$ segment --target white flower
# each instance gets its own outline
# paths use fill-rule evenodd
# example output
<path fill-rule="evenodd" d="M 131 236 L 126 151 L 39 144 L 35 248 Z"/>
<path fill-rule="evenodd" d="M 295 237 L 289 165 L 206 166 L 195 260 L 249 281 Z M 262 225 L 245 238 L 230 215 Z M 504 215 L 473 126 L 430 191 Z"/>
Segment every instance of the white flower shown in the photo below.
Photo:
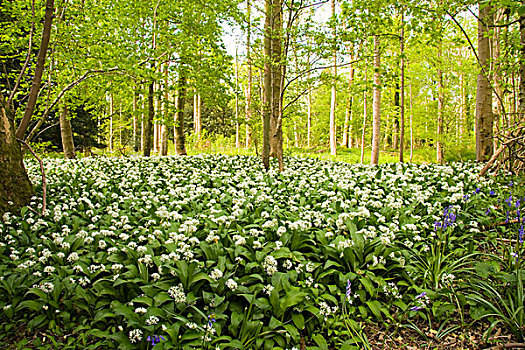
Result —
<path fill-rule="evenodd" d="M 74 252 L 70 253 L 67 259 L 68 262 L 74 262 L 78 260 L 79 258 L 79 257 L 78 253 Z"/>
<path fill-rule="evenodd" d="M 159 318 L 158 318 L 154 316 L 151 316 L 145 321 L 148 326 L 156 325 L 159 321 Z"/>
<path fill-rule="evenodd" d="M 266 256 L 262 264 L 263 269 L 265 270 L 267 274 L 271 276 L 276 272 L 278 271 L 277 265 L 277 261 L 276 260 L 273 256 L 269 255 L 267 256 Z"/>
<path fill-rule="evenodd" d="M 129 338 L 131 343 L 136 343 L 141 341 L 142 340 L 143 332 L 139 329 L 133 329 L 133 330 L 129 332 Z"/>
<path fill-rule="evenodd" d="M 147 312 L 147 309 L 142 307 L 139 307 L 135 309 L 135 313 L 140 313 L 138 314 L 145 313 Z"/>
<path fill-rule="evenodd" d="M 211 278 L 216 281 L 223 277 L 223 273 L 219 269 L 215 269 L 211 272 L 210 277 Z"/>
<path fill-rule="evenodd" d="M 186 301 L 186 296 L 184 292 L 184 289 L 182 284 L 177 285 L 179 286 L 173 286 L 169 288 L 168 293 L 175 301 L 177 303 L 185 303 Z"/>
<path fill-rule="evenodd" d="M 270 295 L 272 291 L 275 288 L 271 285 L 270 284 L 266 285 L 263 289 L 263 292 L 268 295 Z"/>
<path fill-rule="evenodd" d="M 225 284 L 225 285 L 233 291 L 235 291 L 237 289 L 238 285 L 233 279 L 228 279 Z"/>

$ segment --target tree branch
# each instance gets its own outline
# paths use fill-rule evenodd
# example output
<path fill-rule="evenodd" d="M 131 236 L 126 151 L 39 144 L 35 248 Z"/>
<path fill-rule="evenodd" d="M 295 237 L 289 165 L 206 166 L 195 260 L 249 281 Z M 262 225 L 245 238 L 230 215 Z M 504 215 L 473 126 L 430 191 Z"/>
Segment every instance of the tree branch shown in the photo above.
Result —
<path fill-rule="evenodd" d="M 29 145 L 28 143 L 23 140 L 17 138 L 17 141 L 21 143 L 26 147 L 29 149 L 29 150 L 38 161 L 39 162 L 42 176 L 43 197 L 42 214 L 43 216 L 46 210 L 46 192 L 47 194 L 46 187 L 46 178 L 43 163 L 42 161 L 37 155 L 34 151 Z"/>

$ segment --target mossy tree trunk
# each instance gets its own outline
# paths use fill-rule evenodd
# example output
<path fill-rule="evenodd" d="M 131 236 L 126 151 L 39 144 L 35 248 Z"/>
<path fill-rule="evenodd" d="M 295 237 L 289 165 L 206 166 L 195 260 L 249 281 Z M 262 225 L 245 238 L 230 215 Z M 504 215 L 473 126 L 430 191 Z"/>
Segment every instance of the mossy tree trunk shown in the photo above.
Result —
<path fill-rule="evenodd" d="M 4 97 L 0 94 L 0 180 L 0 215 L 3 215 L 6 211 L 12 212 L 29 203 L 34 191 L 29 179 L 23 163 L 23 158 L 20 145 L 16 140 L 14 124 L 14 113 L 6 106 Z"/>

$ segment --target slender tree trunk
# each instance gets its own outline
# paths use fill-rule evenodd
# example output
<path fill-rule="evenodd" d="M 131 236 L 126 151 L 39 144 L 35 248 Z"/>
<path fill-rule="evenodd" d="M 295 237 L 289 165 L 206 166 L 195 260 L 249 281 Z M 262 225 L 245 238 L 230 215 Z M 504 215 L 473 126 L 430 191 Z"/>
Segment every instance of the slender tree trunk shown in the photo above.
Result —
<path fill-rule="evenodd" d="M 366 89 L 363 93 L 363 120 L 361 138 L 361 152 L 360 163 L 362 164 L 364 163 L 365 145 L 366 130 L 367 118 L 368 109 L 367 98 L 367 93 Z M 365 81 L 367 80 L 366 71 L 365 73 Z"/>
<path fill-rule="evenodd" d="M 112 153 L 113 151 L 113 146 L 114 126 L 114 99 L 113 94 L 111 91 L 110 98 L 110 105 L 109 118 L 110 116 L 109 125 L 109 152 Z"/>
<path fill-rule="evenodd" d="M 34 193 L 34 191 L 24 166 L 20 144 L 17 142 L 14 127 L 14 112 L 7 106 L 7 102 L 0 91 L 0 180 L 0 219 L 5 212 L 11 212 L 15 213 L 19 208 L 29 203 Z"/>
<path fill-rule="evenodd" d="M 380 48 L 379 37 L 376 35 L 373 40 L 374 40 L 374 76 L 373 99 L 373 124 L 372 143 L 371 164 L 378 164 L 379 157 L 380 135 L 381 113 L 381 88 L 380 71 L 381 67 L 380 58 Z"/>
<path fill-rule="evenodd" d="M 45 59 L 47 54 L 51 33 L 51 29 L 54 10 L 54 0 L 46 0 L 44 24 L 41 43 L 38 54 L 35 70 L 26 108 L 22 119 L 16 132 L 16 138 L 23 139 L 28 127 L 35 108 L 41 84 L 41 81 L 45 65 Z"/>
<path fill-rule="evenodd" d="M 491 16 L 491 6 L 480 4 L 478 27 L 478 55 L 482 69 L 479 73 L 477 79 L 476 102 L 476 160 L 482 162 L 487 161 L 493 154 L 493 145 L 492 141 L 493 129 L 492 95 L 490 87 L 488 74 L 490 69 L 489 62 L 491 57 L 490 52 L 490 42 L 488 36 L 489 30 L 488 25 L 492 23 Z"/>
<path fill-rule="evenodd" d="M 133 148 L 135 152 L 138 152 L 140 148 L 140 127 L 138 115 L 137 116 L 138 110 L 138 92 L 136 89 L 133 98 Z"/>
<path fill-rule="evenodd" d="M 349 78 L 348 82 L 349 86 L 347 100 L 347 104 L 345 114 L 345 119 L 343 133 L 343 138 L 341 144 L 344 147 L 349 148 L 353 148 L 352 118 L 352 114 L 353 96 L 351 89 L 353 83 L 355 72 L 354 68 L 355 67 L 351 66 L 349 74 Z M 351 57 L 352 62 L 356 58 Z"/>
<path fill-rule="evenodd" d="M 159 104 L 162 104 L 162 120 L 161 118 L 162 123 L 160 129 L 160 152 L 161 156 L 167 156 L 168 152 L 168 127 L 167 123 L 168 119 L 169 103 L 168 88 L 167 90 L 168 84 L 168 68 L 166 64 L 164 71 L 164 96 L 162 101 L 159 101 Z"/>
<path fill-rule="evenodd" d="M 59 121 L 60 125 L 61 137 L 64 155 L 68 159 L 74 159 L 76 155 L 75 152 L 75 148 L 73 139 L 73 135 L 70 121 L 69 116 L 69 109 L 65 102 L 63 103 L 60 109 Z"/>
<path fill-rule="evenodd" d="M 308 84 L 307 105 L 307 144 L 308 148 L 311 148 L 311 139 L 312 119 L 312 97 L 311 88 L 310 77 L 310 73 L 308 73 Z"/>
<path fill-rule="evenodd" d="M 501 58 L 501 47 L 500 43 L 501 35 L 501 27 L 494 27 L 494 36 L 492 42 L 492 48 L 493 80 L 494 95 L 495 99 L 493 114 L 493 118 L 494 128 L 493 133 L 496 134 L 500 131 L 500 125 L 503 126 L 502 122 L 505 117 L 504 113 L 505 109 L 503 104 L 504 98 L 504 93 L 502 85 Z M 495 13 L 495 23 L 498 23 L 504 19 L 504 12 L 502 8 Z M 493 138 L 493 148 L 495 149 L 499 148 L 497 138 Z"/>
<path fill-rule="evenodd" d="M 239 91 L 238 93 L 239 87 L 239 68 L 237 50 L 236 48 L 235 63 L 235 84 L 236 82 L 235 91 L 235 110 L 236 132 L 236 139 L 235 144 L 236 148 L 241 148 L 240 135 L 239 111 Z"/>
<path fill-rule="evenodd" d="M 396 80 L 396 82 L 394 85 L 394 106 L 395 108 L 393 117 L 392 136 L 392 145 L 394 150 L 397 150 L 399 146 L 398 142 L 399 128 L 399 120 L 400 106 L 400 102 L 399 85 Z"/>
<path fill-rule="evenodd" d="M 331 155 L 337 155 L 336 140 L 336 93 L 337 85 L 336 87 L 337 75 L 337 52 L 334 47 L 333 54 L 333 79 L 331 89 L 331 96 L 330 119 L 330 127 L 329 131 L 330 145 L 330 151 Z M 331 0 L 332 17 L 335 18 L 335 0 Z M 336 32 L 335 25 L 332 31 L 334 42 L 336 39 Z"/>
<path fill-rule="evenodd" d="M 282 47 L 282 10 L 283 0 L 273 0 L 272 16 L 273 18 L 272 33 L 273 33 L 271 42 L 272 46 L 271 64 L 271 82 L 272 104 L 272 110 L 270 122 L 270 154 L 278 160 L 280 172 L 284 171 L 283 154 L 282 116 L 282 97 L 284 72 L 285 67 L 282 61 L 283 56 Z"/>
<path fill-rule="evenodd" d="M 141 147 L 140 151 L 143 155 L 144 154 L 146 147 L 146 135 L 147 121 L 145 117 L 145 100 L 144 95 L 141 95 L 142 104 L 141 105 L 141 143 L 140 147 Z"/>
<path fill-rule="evenodd" d="M 175 123 L 174 129 L 175 133 L 175 150 L 178 155 L 186 155 L 184 127 L 184 110 L 185 106 L 186 84 L 186 74 L 183 67 L 181 68 L 179 73 L 178 88 L 178 94 L 176 102 Z"/>
<path fill-rule="evenodd" d="M 267 58 L 264 67 L 263 132 L 263 139 L 262 160 L 264 168 L 269 170 L 269 159 L 270 155 L 277 157 L 279 161 L 280 171 L 283 167 L 282 131 L 281 118 L 282 107 L 281 104 L 281 79 L 282 75 L 281 66 L 281 38 L 282 20 L 281 16 L 282 0 L 266 0 L 265 5 L 265 20 L 264 51 Z"/>
<path fill-rule="evenodd" d="M 147 157 L 151 155 L 152 146 L 153 142 L 153 121 L 155 116 L 154 97 L 154 88 L 155 84 L 154 81 L 151 81 L 148 87 L 148 114 L 147 119 L 144 126 L 144 150 L 143 155 Z"/>
<path fill-rule="evenodd" d="M 438 52 L 438 61 L 437 63 L 439 66 L 437 70 L 438 90 L 438 108 L 437 135 L 436 156 L 436 160 L 439 164 L 443 163 L 443 142 L 444 106 L 444 96 L 443 77 L 443 73 L 441 68 L 442 64 L 442 45 L 443 44 L 439 43 Z"/>
<path fill-rule="evenodd" d="M 412 162 L 413 160 L 414 141 L 413 132 L 413 101 L 412 88 L 412 84 L 410 83 L 409 91 L 410 95 L 410 157 L 409 162 Z"/>
<path fill-rule="evenodd" d="M 246 90 L 246 104 L 245 108 L 246 120 L 246 134 L 245 147 L 249 148 L 251 144 L 252 134 L 250 123 L 252 118 L 252 70 L 251 47 L 251 7 L 250 0 L 247 0 L 247 33 L 246 50 L 246 54 L 248 73 L 248 78 Z"/>
<path fill-rule="evenodd" d="M 401 14 L 401 21 L 402 21 L 400 33 L 400 63 L 401 67 L 400 80 L 400 121 L 399 144 L 399 161 L 402 162 L 404 161 L 404 153 L 405 141 L 404 143 L 405 135 L 405 48 L 404 25 L 404 8 Z"/>
<path fill-rule="evenodd" d="M 512 122 L 522 123 L 525 118 L 525 14 L 519 17 L 520 27 L 520 50 L 519 83 L 519 104 L 517 109 L 518 111 L 518 117 Z M 524 1 L 522 0 L 522 5 L 524 5 Z"/>

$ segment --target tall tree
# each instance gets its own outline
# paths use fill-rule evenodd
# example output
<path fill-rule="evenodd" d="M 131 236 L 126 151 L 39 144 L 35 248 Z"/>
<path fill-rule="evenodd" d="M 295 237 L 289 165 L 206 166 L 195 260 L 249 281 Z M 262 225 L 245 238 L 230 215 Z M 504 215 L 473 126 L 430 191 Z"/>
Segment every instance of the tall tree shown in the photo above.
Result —
<path fill-rule="evenodd" d="M 331 93 L 330 116 L 330 127 L 329 131 L 330 145 L 330 151 L 331 155 L 337 155 L 336 140 L 336 108 L 337 102 L 336 98 L 337 80 L 337 57 L 336 34 L 335 0 L 331 0 L 331 6 L 333 26 L 332 31 L 333 40 L 334 40 L 332 52 L 333 58 L 333 78 L 331 86 Z"/>
<path fill-rule="evenodd" d="M 489 81 L 490 60 L 491 56 L 489 34 L 489 26 L 492 22 L 492 8 L 488 3 L 480 2 L 479 7 L 478 36 L 478 55 L 481 68 L 477 78 L 476 101 L 476 161 L 487 161 L 492 155 L 494 151 L 492 139 L 493 135 L 493 126 L 492 93 Z"/>
<path fill-rule="evenodd" d="M 64 155 L 67 159 L 74 159 L 76 155 L 75 152 L 75 148 L 73 139 L 73 135 L 69 115 L 69 107 L 66 103 L 62 103 L 59 119 L 60 129 L 63 149 Z"/>
<path fill-rule="evenodd" d="M 375 35 L 373 39 L 374 51 L 374 73 L 373 77 L 374 81 L 373 90 L 373 104 L 372 108 L 373 112 L 372 148 L 371 159 L 371 164 L 378 164 L 379 157 L 380 135 L 381 113 L 381 82 L 380 78 L 381 74 L 380 45 L 379 36 Z"/>

